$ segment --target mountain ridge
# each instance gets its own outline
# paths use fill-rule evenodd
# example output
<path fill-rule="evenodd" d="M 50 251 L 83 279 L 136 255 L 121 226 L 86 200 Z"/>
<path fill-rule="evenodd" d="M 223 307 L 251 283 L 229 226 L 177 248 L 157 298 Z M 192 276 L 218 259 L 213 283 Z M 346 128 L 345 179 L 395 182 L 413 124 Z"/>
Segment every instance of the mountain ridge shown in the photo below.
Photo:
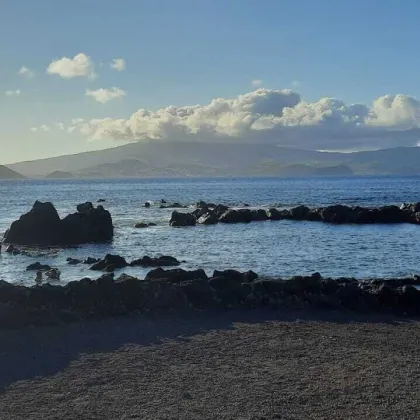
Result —
<path fill-rule="evenodd" d="M 79 177 L 148 176 L 239 176 L 257 175 L 254 169 L 260 167 L 267 161 L 273 161 L 273 171 L 266 169 L 261 175 L 279 175 L 280 168 L 292 165 L 306 165 L 309 173 L 317 168 L 327 168 L 341 165 L 347 167 L 344 172 L 360 175 L 390 175 L 394 174 L 409 175 L 420 174 L 420 147 L 402 147 L 372 151 L 363 151 L 347 153 L 318 151 L 277 146 L 272 144 L 240 143 L 178 142 L 149 141 L 126 144 L 115 148 L 15 163 L 7 167 L 29 177 L 43 177 L 56 171 L 67 172 Z"/>

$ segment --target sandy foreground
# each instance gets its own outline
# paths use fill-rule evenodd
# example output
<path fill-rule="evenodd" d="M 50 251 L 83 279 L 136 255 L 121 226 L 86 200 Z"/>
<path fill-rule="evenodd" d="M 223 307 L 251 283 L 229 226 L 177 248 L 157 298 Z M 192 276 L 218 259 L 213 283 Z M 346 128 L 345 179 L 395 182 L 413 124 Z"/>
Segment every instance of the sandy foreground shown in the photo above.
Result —
<path fill-rule="evenodd" d="M 420 419 L 420 322 L 386 317 L 364 317 L 332 312 L 311 312 L 299 310 L 271 311 L 251 310 L 199 314 L 186 316 L 146 317 L 140 316 L 56 327 L 33 328 L 13 331 L 0 331 L 0 419 L 19 419 L 244 419 Z"/>

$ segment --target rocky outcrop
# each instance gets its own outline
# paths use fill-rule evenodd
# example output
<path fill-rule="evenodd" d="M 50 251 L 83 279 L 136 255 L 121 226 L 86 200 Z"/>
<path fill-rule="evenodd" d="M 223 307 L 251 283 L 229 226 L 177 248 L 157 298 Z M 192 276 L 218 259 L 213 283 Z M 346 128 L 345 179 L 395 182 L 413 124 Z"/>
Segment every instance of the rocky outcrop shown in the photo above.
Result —
<path fill-rule="evenodd" d="M 221 205 L 208 204 L 200 200 L 193 212 L 188 214 L 183 214 L 179 213 L 175 215 L 183 221 L 179 223 L 176 218 L 171 219 L 170 226 L 193 226 L 197 224 L 211 225 L 219 223 L 229 224 L 240 223 L 246 223 L 271 220 L 272 221 L 284 220 L 305 221 L 315 221 L 336 224 L 380 224 L 407 223 L 420 224 L 420 203 L 412 204 L 404 204 L 400 207 L 392 205 L 383 206 L 376 208 L 366 208 L 358 206 L 353 207 L 342 205 L 335 205 L 317 208 L 312 209 L 302 205 L 289 209 L 268 208 L 270 209 L 231 208 Z"/>
<path fill-rule="evenodd" d="M 36 201 L 31 210 L 27 213 L 21 216 L 20 219 L 14 222 L 6 233 L 4 239 L 4 243 L 32 246 L 43 246 L 74 245 L 88 243 L 95 243 L 106 242 L 112 240 L 113 234 L 113 228 L 112 219 L 110 213 L 101 206 L 94 207 L 90 202 L 77 205 L 77 213 L 71 214 L 61 219 L 52 203 L 43 203 Z"/>
<path fill-rule="evenodd" d="M 97 262 L 90 267 L 91 270 L 113 272 L 114 270 L 123 268 L 128 266 L 128 264 L 124 257 L 122 257 L 118 255 L 107 254 L 104 259 L 101 260 Z"/>
<path fill-rule="evenodd" d="M 356 311 L 365 313 L 374 312 L 395 314 L 401 316 L 420 316 L 420 292 L 415 286 L 420 286 L 420 277 L 385 280 L 380 279 L 359 281 L 351 278 L 342 278 L 336 279 L 324 278 L 318 273 L 308 276 L 296 276 L 287 280 L 260 278 L 253 272 L 243 273 L 233 270 L 215 271 L 209 279 L 203 270 L 188 271 L 180 269 L 166 270 L 159 268 L 150 272 L 143 281 L 131 276 L 124 274 L 115 280 L 113 274 L 108 273 L 95 280 L 87 278 L 60 286 L 45 284 L 28 288 L 0 281 L 0 328 L 7 328 L 91 319 L 141 312 L 146 313 L 188 311 L 206 308 L 253 308 L 267 306 L 277 308 L 292 306 Z"/>
<path fill-rule="evenodd" d="M 195 226 L 197 222 L 195 217 L 191 214 L 185 213 L 181 213 L 175 210 L 172 214 L 169 224 L 173 227 L 178 227 Z"/>

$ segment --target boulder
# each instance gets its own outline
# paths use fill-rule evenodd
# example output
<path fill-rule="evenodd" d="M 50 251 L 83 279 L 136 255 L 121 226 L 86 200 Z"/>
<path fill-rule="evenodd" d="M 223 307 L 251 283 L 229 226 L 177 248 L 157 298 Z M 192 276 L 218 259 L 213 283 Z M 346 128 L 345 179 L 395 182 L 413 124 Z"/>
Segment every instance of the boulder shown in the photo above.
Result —
<path fill-rule="evenodd" d="M 252 221 L 253 217 L 252 212 L 248 209 L 229 209 L 219 217 L 219 222 L 224 223 L 230 224 L 237 223 L 248 223 Z"/>
<path fill-rule="evenodd" d="M 104 259 L 99 261 L 90 267 L 91 270 L 100 271 L 106 271 L 111 272 L 115 270 L 116 269 L 124 268 L 124 267 L 128 266 L 126 259 L 118 255 L 107 254 Z"/>
<path fill-rule="evenodd" d="M 111 240 L 113 236 L 113 228 L 111 214 L 101 206 L 94 208 L 91 202 L 77 205 L 78 212 L 70 215 L 61 220 L 54 206 L 50 203 L 43 203 L 36 201 L 32 209 L 27 213 L 21 216 L 19 220 L 13 222 L 10 228 L 6 233 L 4 239 L 6 243 L 32 246 L 35 245 L 44 246 L 67 245 L 74 245 L 88 243 L 106 242 Z"/>
<path fill-rule="evenodd" d="M 180 260 L 179 262 L 176 258 L 169 256 L 161 256 L 156 258 L 152 258 L 147 256 L 142 257 L 142 258 L 135 260 L 130 263 L 131 266 L 154 267 L 172 266 L 176 266 L 180 265 Z"/>
<path fill-rule="evenodd" d="M 113 236 L 113 227 L 111 214 L 100 205 L 95 208 L 93 208 L 88 211 L 80 212 L 68 215 L 61 222 L 61 227 L 60 231 L 61 235 L 60 242 L 61 244 L 72 245 L 88 243 L 104 243 L 112 240 Z M 84 206 L 84 210 L 88 209 Z"/>
<path fill-rule="evenodd" d="M 66 260 L 69 265 L 76 265 L 81 263 L 82 262 L 81 260 L 69 257 L 70 258 L 66 258 L 68 259 Z"/>
<path fill-rule="evenodd" d="M 212 305 L 214 301 L 213 291 L 209 284 L 208 280 L 202 279 L 197 279 L 193 280 L 182 281 L 179 285 L 181 290 L 187 298 L 189 304 L 193 307 L 198 308 L 202 308 L 207 307 Z"/>
<path fill-rule="evenodd" d="M 96 263 L 100 261 L 100 258 L 87 257 L 83 262 L 85 264 L 91 265 Z"/>
<path fill-rule="evenodd" d="M 86 202 L 81 204 L 80 204 L 76 207 L 78 212 L 81 213 L 88 213 L 93 210 L 94 210 L 94 207 L 92 203 L 90 202 Z"/>
<path fill-rule="evenodd" d="M 275 208 L 269 208 L 266 213 L 269 220 L 277 221 L 278 220 L 282 220 L 286 218 L 289 212 L 287 210 L 283 210 L 281 211 Z"/>
<path fill-rule="evenodd" d="M 291 209 L 289 212 L 290 218 L 293 220 L 308 220 L 308 218 L 310 213 L 310 209 L 307 206 L 301 205 Z"/>
<path fill-rule="evenodd" d="M 53 204 L 49 202 L 45 203 L 36 201 L 31 210 L 27 213 L 21 216 L 18 220 L 13 222 L 11 226 L 5 235 L 4 242 L 11 244 L 26 245 L 37 245 L 44 246 L 55 245 L 60 243 L 61 238 L 60 233 L 61 223 L 60 218 Z"/>
<path fill-rule="evenodd" d="M 134 228 L 138 229 L 141 228 L 145 228 L 149 227 L 149 224 L 148 223 L 138 222 L 140 223 L 136 223 L 134 226 Z"/>
<path fill-rule="evenodd" d="M 59 280 L 60 278 L 61 273 L 59 269 L 57 268 L 51 268 L 51 269 L 46 271 L 45 274 L 45 276 L 49 278 L 51 280 Z"/>
<path fill-rule="evenodd" d="M 218 219 L 217 215 L 212 211 L 209 211 L 201 216 L 200 218 L 199 216 L 198 222 L 199 224 L 208 225 L 212 225 L 217 224 L 219 220 Z"/>
<path fill-rule="evenodd" d="M 258 275 L 254 272 L 250 270 L 251 271 L 245 272 L 241 272 L 236 270 L 230 269 L 222 271 L 216 270 L 215 270 L 212 277 L 222 277 L 231 279 L 239 283 L 248 283 L 253 281 L 257 279 Z"/>
<path fill-rule="evenodd" d="M 171 283 L 180 283 L 183 281 L 202 279 L 207 280 L 208 278 L 204 270 L 200 269 L 196 270 L 188 271 L 181 269 L 175 269 L 165 270 L 161 268 L 157 268 L 154 270 L 152 270 L 146 275 L 145 280 L 150 280 L 163 279 L 168 281 Z"/>
<path fill-rule="evenodd" d="M 151 207 L 151 203 L 152 202 L 149 201 L 145 202 L 144 207 L 146 208 L 150 208 Z"/>
<path fill-rule="evenodd" d="M 169 224 L 173 227 L 178 227 L 195 226 L 196 224 L 196 218 L 191 214 L 185 213 L 181 213 L 175 210 L 172 214 Z"/>
<path fill-rule="evenodd" d="M 51 267 L 48 265 L 39 263 L 41 262 L 36 262 L 31 264 L 26 267 L 26 271 L 39 271 L 37 270 L 44 271 L 51 270 Z"/>

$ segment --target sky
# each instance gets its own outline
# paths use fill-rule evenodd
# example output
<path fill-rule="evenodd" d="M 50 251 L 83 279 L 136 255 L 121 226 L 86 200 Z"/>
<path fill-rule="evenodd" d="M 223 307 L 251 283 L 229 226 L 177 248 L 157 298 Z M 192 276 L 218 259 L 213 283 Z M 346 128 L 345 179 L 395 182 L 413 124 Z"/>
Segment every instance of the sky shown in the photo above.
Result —
<path fill-rule="evenodd" d="M 416 146 L 419 140 L 420 114 L 420 57 L 418 53 L 420 2 L 405 0 L 260 0 L 100 0 L 0 0 L 0 164 L 117 146 L 124 143 L 143 140 L 265 142 L 317 150 L 365 150 L 399 146 Z"/>

